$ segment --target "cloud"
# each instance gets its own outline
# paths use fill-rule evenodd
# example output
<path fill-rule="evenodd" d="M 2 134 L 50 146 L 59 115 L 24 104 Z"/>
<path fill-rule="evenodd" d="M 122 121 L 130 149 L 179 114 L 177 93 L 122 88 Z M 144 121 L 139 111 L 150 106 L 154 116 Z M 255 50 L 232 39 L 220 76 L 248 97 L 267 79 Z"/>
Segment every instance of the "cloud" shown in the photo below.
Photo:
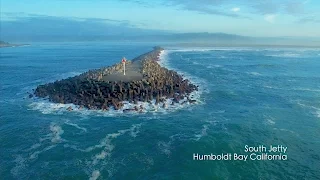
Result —
<path fill-rule="evenodd" d="M 296 21 L 298 23 L 320 23 L 320 19 L 315 16 L 308 16 L 303 18 L 302 18 Z"/>
<path fill-rule="evenodd" d="M 270 14 L 277 13 L 279 10 L 279 4 L 276 3 L 271 0 L 269 1 L 265 1 L 257 0 L 255 4 L 251 7 L 255 10 L 255 13 L 262 14 Z"/>
<path fill-rule="evenodd" d="M 230 10 L 234 12 L 239 12 L 240 10 L 240 8 L 239 7 L 235 7 Z"/>
<path fill-rule="evenodd" d="M 264 17 L 265 20 L 270 23 L 274 23 L 275 21 L 275 19 L 277 15 L 273 14 L 266 14 Z"/>
<path fill-rule="evenodd" d="M 131 2 L 150 7 L 165 6 L 171 8 L 177 8 L 178 10 L 182 10 L 191 11 L 203 14 L 223 16 L 235 18 L 252 19 L 250 16 L 255 15 L 261 15 L 266 16 L 267 19 L 270 19 L 269 14 L 288 14 L 294 16 L 298 16 L 302 14 L 307 14 L 306 7 L 310 0 L 236 0 L 238 1 L 230 0 L 163 0 L 159 1 L 137 0 L 117 0 L 124 2 Z M 234 7 L 236 3 L 245 9 L 243 10 L 238 7 Z M 228 8 L 232 7 L 231 9 Z"/>
<path fill-rule="evenodd" d="M 118 20 L 103 18 L 88 18 L 70 17 L 50 16 L 48 15 L 36 14 L 21 12 L 3 12 L 1 13 L 2 17 L 1 21 L 28 21 L 41 20 L 60 21 L 60 22 L 64 21 L 83 22 L 87 22 L 99 24 L 109 24 L 134 27 L 136 25 L 131 24 L 128 20 Z"/>
<path fill-rule="evenodd" d="M 306 5 L 307 1 L 301 2 L 303 1 L 292 1 L 294 2 L 289 2 L 285 4 L 285 11 L 286 9 L 287 13 L 292 14 L 300 14 L 304 13 L 305 3 Z"/>
<path fill-rule="evenodd" d="M 305 7 L 309 1 L 307 0 L 240 0 L 236 2 L 245 7 L 248 7 L 249 11 L 253 12 L 253 14 L 260 14 L 264 15 L 269 14 L 278 14 L 280 13 L 294 15 L 299 15 L 305 13 Z M 231 14 L 224 10 L 223 6 L 228 5 L 228 6 L 233 4 L 233 2 L 229 0 L 196 0 L 198 1 L 192 0 L 164 0 L 165 4 L 172 6 L 179 6 L 187 10 L 194 11 L 211 14 L 221 15 L 235 17 L 242 17 L 235 13 L 240 11 L 240 7 L 235 7 L 231 9 Z"/>
<path fill-rule="evenodd" d="M 230 17 L 241 18 L 245 18 L 247 17 L 243 17 L 238 14 L 227 12 L 229 11 L 225 11 L 225 9 L 221 7 L 227 0 L 199 0 L 195 1 L 189 0 L 165 0 L 163 3 L 163 5 L 170 7 L 171 7 L 175 6 L 180 8 L 181 9 L 190 11 L 194 11 L 199 13 L 217 15 Z"/>
<path fill-rule="evenodd" d="M 280 13 L 292 15 L 299 15 L 305 13 L 305 7 L 308 3 L 310 1 L 306 0 L 290 0 L 292 1 L 286 0 L 276 0 L 278 1 L 272 0 L 256 0 L 251 7 L 255 10 L 255 13 L 266 15 L 267 14 L 271 14 Z"/>

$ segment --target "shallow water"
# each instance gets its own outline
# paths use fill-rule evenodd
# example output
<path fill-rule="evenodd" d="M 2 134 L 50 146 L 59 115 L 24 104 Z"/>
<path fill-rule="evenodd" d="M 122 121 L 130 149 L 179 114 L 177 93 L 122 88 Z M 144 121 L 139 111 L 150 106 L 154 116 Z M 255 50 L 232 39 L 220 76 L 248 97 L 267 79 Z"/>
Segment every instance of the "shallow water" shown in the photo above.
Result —
<path fill-rule="evenodd" d="M 200 85 L 200 91 L 195 96 L 199 103 L 195 105 L 176 106 L 166 110 L 154 108 L 143 114 L 125 114 L 115 111 L 105 113 L 98 111 L 88 111 L 84 110 L 71 112 L 65 110 L 66 106 L 49 103 L 45 101 L 26 98 L 29 92 L 38 85 L 79 74 L 89 69 L 113 64 L 125 56 L 130 59 L 152 49 L 150 44 L 69 43 L 41 43 L 30 46 L 0 49 L 1 56 L 0 69 L 0 153 L 0 179 L 171 179 L 175 178 L 192 179 L 275 179 L 317 179 L 320 175 L 320 140 L 320 61 L 320 49 L 229 48 L 217 48 L 195 49 L 170 48 L 162 54 L 161 64 L 166 67 L 178 71 L 195 83 Z M 193 153 L 205 154 L 234 153 L 244 153 L 244 145 L 284 145 L 288 147 L 288 161 L 193 161 Z"/>

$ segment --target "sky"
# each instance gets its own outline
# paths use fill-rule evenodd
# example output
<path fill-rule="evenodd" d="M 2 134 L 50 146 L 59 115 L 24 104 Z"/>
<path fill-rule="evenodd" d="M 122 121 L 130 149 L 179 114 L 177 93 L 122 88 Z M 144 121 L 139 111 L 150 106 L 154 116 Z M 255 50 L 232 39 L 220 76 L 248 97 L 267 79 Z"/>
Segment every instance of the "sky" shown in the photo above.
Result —
<path fill-rule="evenodd" d="M 42 22 L 54 19 L 82 22 L 87 23 L 89 27 L 93 22 L 103 24 L 122 26 L 151 30 L 155 30 L 184 33 L 195 32 L 204 32 L 215 33 L 219 32 L 246 36 L 263 37 L 320 37 L 320 0 L 156 0 L 54 0 L 0 0 L 1 4 L 0 21 L 3 24 L 9 22 L 37 19 L 42 18 Z"/>

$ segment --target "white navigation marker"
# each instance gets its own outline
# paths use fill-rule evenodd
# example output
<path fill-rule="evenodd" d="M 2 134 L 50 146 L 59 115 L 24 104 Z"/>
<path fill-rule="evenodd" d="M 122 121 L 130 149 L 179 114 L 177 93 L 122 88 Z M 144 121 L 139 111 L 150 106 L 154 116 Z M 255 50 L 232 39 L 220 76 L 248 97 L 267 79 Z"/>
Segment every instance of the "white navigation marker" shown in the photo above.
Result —
<path fill-rule="evenodd" d="M 125 76 L 125 68 L 126 58 L 124 56 L 122 60 L 123 66 L 123 72 Z"/>

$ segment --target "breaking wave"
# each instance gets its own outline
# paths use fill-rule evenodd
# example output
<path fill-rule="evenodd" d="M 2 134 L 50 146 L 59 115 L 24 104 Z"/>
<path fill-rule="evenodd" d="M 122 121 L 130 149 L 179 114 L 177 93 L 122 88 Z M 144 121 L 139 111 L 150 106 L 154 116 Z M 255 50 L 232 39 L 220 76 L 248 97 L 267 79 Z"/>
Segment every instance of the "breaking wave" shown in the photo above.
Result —
<path fill-rule="evenodd" d="M 275 119 L 273 117 L 266 115 L 264 115 L 265 123 L 265 124 L 270 125 L 274 125 L 275 123 Z"/>
<path fill-rule="evenodd" d="M 247 74 L 255 76 L 261 76 L 263 75 L 257 72 L 247 72 Z"/>
<path fill-rule="evenodd" d="M 80 106 L 72 104 L 68 104 L 54 103 L 47 100 L 39 99 L 35 99 L 29 106 L 30 109 L 39 111 L 44 114 L 57 114 L 59 115 L 65 113 L 74 113 L 80 115 L 100 116 L 111 117 L 117 116 L 138 115 L 149 113 L 155 114 L 158 113 L 166 114 L 169 112 L 171 112 L 188 107 L 191 107 L 192 105 L 201 104 L 200 98 L 200 94 L 196 92 L 191 93 L 189 98 L 192 100 L 196 100 L 196 102 L 192 104 L 188 101 L 186 97 L 182 99 L 177 103 L 172 104 L 173 99 L 166 99 L 163 103 L 156 104 L 156 100 L 152 100 L 151 103 L 145 102 L 139 102 L 136 104 L 130 103 L 127 101 L 123 101 L 124 106 L 120 110 L 115 110 L 112 106 L 108 111 L 98 110 L 91 110 L 80 108 Z M 123 112 L 123 110 L 128 109 L 132 109 L 136 106 L 138 107 L 142 106 L 144 108 L 140 110 L 142 111 L 137 111 Z M 72 112 L 67 110 L 68 106 L 72 108 Z"/>
<path fill-rule="evenodd" d="M 289 58 L 297 58 L 301 56 L 301 54 L 289 52 L 285 52 L 287 53 L 276 54 L 272 54 L 268 55 L 265 56 L 274 57 Z"/>

